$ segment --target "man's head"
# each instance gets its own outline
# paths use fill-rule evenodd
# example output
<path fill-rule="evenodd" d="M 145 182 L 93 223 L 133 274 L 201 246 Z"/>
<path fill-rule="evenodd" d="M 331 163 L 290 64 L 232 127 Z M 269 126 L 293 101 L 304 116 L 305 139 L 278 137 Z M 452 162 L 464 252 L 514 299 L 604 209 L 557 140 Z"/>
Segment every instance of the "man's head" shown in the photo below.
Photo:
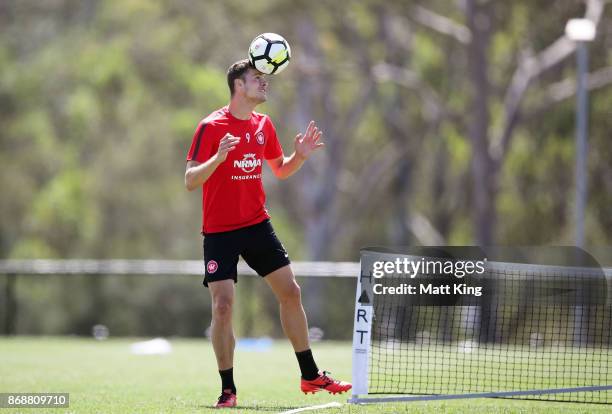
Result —
<path fill-rule="evenodd" d="M 260 72 L 251 65 L 247 58 L 234 63 L 229 68 L 227 72 L 227 80 L 230 92 L 232 98 L 236 95 L 243 97 L 249 100 L 253 100 L 260 104 L 268 99 L 266 95 L 268 84 L 264 74 Z"/>

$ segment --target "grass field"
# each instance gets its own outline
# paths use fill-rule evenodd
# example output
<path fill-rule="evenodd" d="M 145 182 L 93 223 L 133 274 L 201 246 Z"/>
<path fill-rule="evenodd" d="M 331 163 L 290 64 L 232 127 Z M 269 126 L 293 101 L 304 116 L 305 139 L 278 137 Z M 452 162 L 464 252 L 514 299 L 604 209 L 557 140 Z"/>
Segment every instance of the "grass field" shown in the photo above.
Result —
<path fill-rule="evenodd" d="M 612 354 L 608 347 L 577 347 L 553 346 L 537 348 L 506 344 L 479 344 L 475 342 L 446 344 L 434 341 L 421 345 L 400 342 L 376 343 L 372 350 L 372 365 L 378 367 L 370 372 L 370 392 L 392 392 L 396 390 L 409 390 L 416 394 L 450 394 L 488 392 L 495 390 L 516 390 L 519 385 L 522 390 L 569 388 L 580 386 L 612 384 L 612 373 L 608 369 L 612 364 Z M 612 391 L 600 391 L 595 393 L 579 393 L 547 394 L 537 398 L 556 401 L 582 401 L 598 403 L 612 400 Z"/>
<path fill-rule="evenodd" d="M 210 343 L 204 340 L 172 339 L 173 352 L 167 355 L 141 356 L 130 354 L 130 345 L 135 339 L 115 339 L 98 342 L 91 339 L 58 337 L 54 338 L 0 338 L 0 392 L 70 392 L 70 409 L 29 409 L 13 410 L 0 408 L 0 414 L 20 412 L 45 413 L 197 413 L 218 412 L 210 407 L 219 393 L 219 380 Z M 273 413 L 335 401 L 345 403 L 347 396 L 321 394 L 304 396 L 298 389 L 299 379 L 297 363 L 288 342 L 278 341 L 266 353 L 238 349 L 236 353 L 235 376 L 238 386 L 239 408 L 228 411 L 234 413 Z M 313 412 L 346 413 L 589 413 L 608 413 L 612 410 L 610 406 L 549 402 L 481 399 L 443 402 L 428 402 L 368 405 L 348 405 Z M 351 347 L 349 343 L 322 342 L 314 345 L 313 350 L 320 366 L 333 372 L 334 376 L 350 380 Z"/>

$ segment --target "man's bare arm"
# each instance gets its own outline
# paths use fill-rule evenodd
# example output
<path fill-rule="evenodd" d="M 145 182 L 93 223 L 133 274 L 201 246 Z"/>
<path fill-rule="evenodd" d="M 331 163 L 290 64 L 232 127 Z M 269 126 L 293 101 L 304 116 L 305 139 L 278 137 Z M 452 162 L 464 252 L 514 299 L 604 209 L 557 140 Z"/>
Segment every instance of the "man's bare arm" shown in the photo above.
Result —
<path fill-rule="evenodd" d="M 324 143 L 319 141 L 321 137 L 322 133 L 316 126 L 315 122 L 311 121 L 304 135 L 298 134 L 295 139 L 295 152 L 289 157 L 282 156 L 268 161 L 268 163 L 277 178 L 281 179 L 285 179 L 294 174 L 302 166 L 304 162 L 310 155 L 314 151 L 324 146 Z"/>
<path fill-rule="evenodd" d="M 283 180 L 289 177 L 299 170 L 304 163 L 305 159 L 295 152 L 288 157 L 282 156 L 275 159 L 268 160 L 268 164 L 269 164 L 276 177 Z"/>
<path fill-rule="evenodd" d="M 192 160 L 187 162 L 185 176 L 185 186 L 188 191 L 192 191 L 202 186 L 214 172 L 219 165 L 226 160 L 228 152 L 234 150 L 240 139 L 239 137 L 235 137 L 227 133 L 221 140 L 219 144 L 219 148 L 216 154 L 203 163 L 200 163 Z"/>

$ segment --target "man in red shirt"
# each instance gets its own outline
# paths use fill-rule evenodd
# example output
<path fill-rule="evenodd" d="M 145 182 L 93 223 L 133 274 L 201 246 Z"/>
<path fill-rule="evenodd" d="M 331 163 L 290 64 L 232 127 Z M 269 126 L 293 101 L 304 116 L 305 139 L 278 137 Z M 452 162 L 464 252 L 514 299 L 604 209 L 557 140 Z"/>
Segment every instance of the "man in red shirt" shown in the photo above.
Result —
<path fill-rule="evenodd" d="M 285 157 L 269 116 L 252 111 L 257 105 L 266 101 L 268 82 L 264 74 L 258 71 L 245 59 L 235 63 L 228 68 L 227 79 L 231 95 L 229 105 L 214 112 L 199 123 L 187 157 L 185 184 L 189 192 L 202 187 L 203 224 L 205 273 L 204 284 L 209 288 L 212 300 L 212 312 L 211 337 L 222 383 L 222 392 L 215 407 L 236 407 L 236 389 L 233 379 L 233 357 L 235 341 L 232 325 L 232 310 L 239 255 L 266 281 L 279 301 L 281 324 L 294 349 L 301 371 L 301 390 L 306 393 L 324 390 L 333 394 L 351 389 L 351 384 L 330 378 L 325 371 L 319 371 L 310 349 L 306 316 L 301 301 L 301 292 L 291 268 L 288 255 L 275 234 L 270 222 L 270 217 L 265 207 L 265 195 L 262 182 L 262 163 L 265 158 L 277 178 L 285 179 L 295 173 L 313 152 L 324 146 L 320 139 L 322 133 L 312 120 L 304 134 L 298 134 L 295 139 L 295 150 L 289 157 Z"/>

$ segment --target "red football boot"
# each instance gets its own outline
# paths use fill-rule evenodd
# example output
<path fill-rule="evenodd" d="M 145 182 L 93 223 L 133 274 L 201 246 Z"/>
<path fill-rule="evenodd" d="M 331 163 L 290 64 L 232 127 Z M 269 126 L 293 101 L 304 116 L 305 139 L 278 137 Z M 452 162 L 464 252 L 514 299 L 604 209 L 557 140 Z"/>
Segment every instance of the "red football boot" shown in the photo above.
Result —
<path fill-rule="evenodd" d="M 313 394 L 322 390 L 326 391 L 332 394 L 342 393 L 352 389 L 352 384 L 342 381 L 335 380 L 327 375 L 330 372 L 324 371 L 319 371 L 319 376 L 313 380 L 308 381 L 302 378 L 301 381 L 301 390 L 306 394 L 311 393 Z"/>
<path fill-rule="evenodd" d="M 217 408 L 227 408 L 236 407 L 237 403 L 237 398 L 236 394 L 232 393 L 231 390 L 224 390 L 218 399 L 218 400 L 214 407 Z"/>

